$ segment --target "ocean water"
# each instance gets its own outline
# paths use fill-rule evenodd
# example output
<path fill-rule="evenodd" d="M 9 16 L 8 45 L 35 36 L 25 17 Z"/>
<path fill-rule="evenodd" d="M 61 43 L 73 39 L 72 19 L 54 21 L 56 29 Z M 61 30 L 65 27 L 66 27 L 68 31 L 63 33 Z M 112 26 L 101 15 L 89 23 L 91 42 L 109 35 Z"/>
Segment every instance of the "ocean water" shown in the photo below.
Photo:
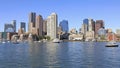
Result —
<path fill-rule="evenodd" d="M 119 47 L 105 47 L 106 43 L 107 42 L 70 42 L 54 43 L 50 42 L 44 43 L 40 42 L 42 43 L 22 43 L 18 44 L 6 43 L 0 43 L 0 68 L 120 68 L 120 46 Z M 120 44 L 120 43 L 119 44 L 118 42 L 119 46 Z"/>

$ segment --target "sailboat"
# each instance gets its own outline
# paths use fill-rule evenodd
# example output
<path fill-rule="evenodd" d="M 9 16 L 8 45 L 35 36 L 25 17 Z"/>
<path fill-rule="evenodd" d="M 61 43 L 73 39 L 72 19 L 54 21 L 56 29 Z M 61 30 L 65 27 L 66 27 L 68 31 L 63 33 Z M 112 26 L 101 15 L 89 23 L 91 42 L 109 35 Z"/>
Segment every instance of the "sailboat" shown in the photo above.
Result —
<path fill-rule="evenodd" d="M 110 37 L 109 38 L 110 41 L 106 44 L 106 47 L 118 47 L 118 45 L 115 40 L 114 34 L 113 32 L 112 37 Z M 110 40 L 110 38 L 112 38 L 112 40 Z"/>

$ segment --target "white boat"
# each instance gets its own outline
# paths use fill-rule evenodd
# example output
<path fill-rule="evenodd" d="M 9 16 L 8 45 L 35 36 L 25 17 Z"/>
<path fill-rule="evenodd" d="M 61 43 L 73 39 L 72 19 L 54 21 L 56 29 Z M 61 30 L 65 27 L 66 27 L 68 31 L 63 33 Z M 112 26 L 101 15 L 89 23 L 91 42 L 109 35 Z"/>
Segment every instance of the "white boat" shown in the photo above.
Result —
<path fill-rule="evenodd" d="M 118 44 L 114 41 L 110 41 L 112 42 L 108 42 L 106 45 L 106 47 L 118 47 Z"/>
<path fill-rule="evenodd" d="M 52 41 L 54 43 L 59 43 L 63 41 L 61 40 L 60 40 L 57 38 Z"/>
<path fill-rule="evenodd" d="M 112 38 L 113 36 L 112 41 L 109 41 L 106 45 L 106 47 L 118 47 L 118 45 L 114 39 L 114 33 L 111 35 L 113 35 Z"/>

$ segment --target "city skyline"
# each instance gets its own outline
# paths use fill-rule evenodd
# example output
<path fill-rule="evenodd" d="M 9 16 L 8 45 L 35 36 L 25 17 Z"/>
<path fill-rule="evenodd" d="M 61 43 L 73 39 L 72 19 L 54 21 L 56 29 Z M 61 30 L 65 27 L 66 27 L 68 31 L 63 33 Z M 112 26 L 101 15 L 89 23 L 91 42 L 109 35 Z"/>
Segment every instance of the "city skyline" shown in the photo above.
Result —
<path fill-rule="evenodd" d="M 119 4 L 120 1 L 118 0 L 113 1 L 105 0 L 97 0 L 99 1 L 93 0 L 89 0 L 75 1 L 71 1 L 65 0 L 67 1 L 62 0 L 54 1 L 56 0 L 50 1 L 42 0 L 40 1 L 36 0 L 32 1 L 26 0 L 11 0 L 13 1 L 3 0 L 5 1 L 0 1 L 1 5 L 0 3 L 1 8 L 0 19 L 1 26 L 0 27 L 4 28 L 4 24 L 7 23 L 8 23 L 12 20 L 16 20 L 17 24 L 17 29 L 18 31 L 19 23 L 22 22 L 26 22 L 27 24 L 25 25 L 28 25 L 28 15 L 31 12 L 36 12 L 38 14 L 42 15 L 45 20 L 49 14 L 53 12 L 56 12 L 58 16 L 58 23 L 61 23 L 59 22 L 65 19 L 68 20 L 69 24 L 69 28 L 76 28 L 78 30 L 81 26 L 82 22 L 83 24 L 83 19 L 88 18 L 90 18 L 94 20 L 104 20 L 106 28 L 112 28 L 113 30 L 120 29 L 119 20 L 120 17 L 119 12 L 120 11 L 119 8 L 120 5 Z M 0 29 L 0 31 L 3 31 L 3 29 Z M 26 28 L 28 28 L 27 26 Z"/>

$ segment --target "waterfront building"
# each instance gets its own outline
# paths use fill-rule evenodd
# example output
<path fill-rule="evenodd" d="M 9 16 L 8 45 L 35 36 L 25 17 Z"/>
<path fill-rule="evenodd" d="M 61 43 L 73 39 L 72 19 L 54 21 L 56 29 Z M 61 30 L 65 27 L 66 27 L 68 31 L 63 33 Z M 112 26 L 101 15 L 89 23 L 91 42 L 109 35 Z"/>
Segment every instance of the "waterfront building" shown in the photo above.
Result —
<path fill-rule="evenodd" d="M 19 35 L 24 34 L 24 31 L 21 27 L 18 31 L 18 36 L 21 36 Z"/>
<path fill-rule="evenodd" d="M 108 30 L 107 28 L 107 33 L 112 33 L 113 32 L 111 28 L 109 28 Z"/>
<path fill-rule="evenodd" d="M 47 35 L 47 20 L 44 20 L 43 23 L 43 35 Z"/>
<path fill-rule="evenodd" d="M 43 19 L 41 15 L 38 15 L 36 18 L 36 25 L 35 26 L 38 31 L 37 35 L 38 34 L 40 36 L 44 35 L 43 34 Z"/>
<path fill-rule="evenodd" d="M 0 32 L 0 40 L 5 39 L 7 39 L 7 32 Z"/>
<path fill-rule="evenodd" d="M 83 40 L 83 34 L 81 33 L 79 34 L 73 34 L 69 35 L 69 40 Z"/>
<path fill-rule="evenodd" d="M 106 35 L 106 30 L 104 28 L 100 28 L 98 31 L 98 35 Z"/>
<path fill-rule="evenodd" d="M 28 32 L 31 33 L 32 33 L 32 28 L 36 27 L 35 26 L 36 20 L 36 13 L 32 12 L 29 14 L 29 19 L 28 28 Z"/>
<path fill-rule="evenodd" d="M 17 35 L 19 33 L 13 32 L 8 32 L 7 35 L 7 40 L 11 40 L 13 35 Z"/>
<path fill-rule="evenodd" d="M 85 40 L 88 41 L 92 41 L 96 38 L 94 38 L 95 36 L 94 35 L 94 31 L 87 31 L 85 35 Z"/>
<path fill-rule="evenodd" d="M 100 28 L 98 31 L 97 35 L 96 33 L 96 38 L 99 42 L 99 40 L 102 41 L 106 40 L 106 34 L 107 34 L 105 29 L 104 28 Z"/>
<path fill-rule="evenodd" d="M 115 34 L 116 33 L 110 32 L 108 33 L 107 34 L 107 41 L 114 41 L 112 40 L 117 41 L 117 38 Z"/>
<path fill-rule="evenodd" d="M 20 29 L 22 29 L 25 33 L 26 31 L 26 23 L 25 22 L 21 22 L 20 25 Z"/>
<path fill-rule="evenodd" d="M 57 38 L 57 23 L 58 25 L 57 20 L 57 14 L 56 13 L 52 13 L 49 17 L 48 15 L 47 22 L 47 36 L 50 36 L 52 40 L 53 39 Z"/>
<path fill-rule="evenodd" d="M 120 29 L 116 29 L 116 34 L 119 35 L 120 35 Z"/>
<path fill-rule="evenodd" d="M 66 20 L 62 20 L 59 25 L 61 28 L 62 32 L 67 33 L 68 33 L 69 29 L 68 25 L 68 21 Z"/>
<path fill-rule="evenodd" d="M 98 30 L 101 28 L 105 28 L 104 25 L 104 21 L 102 20 L 96 20 L 95 27 L 95 34 L 98 34 Z"/>
<path fill-rule="evenodd" d="M 73 27 L 70 31 L 70 34 L 77 34 L 78 33 L 76 29 L 74 28 Z"/>
<path fill-rule="evenodd" d="M 118 41 L 120 41 L 120 29 L 116 29 L 116 36 Z"/>
<path fill-rule="evenodd" d="M 30 34 L 35 35 L 39 35 L 39 29 L 38 29 L 34 27 L 33 29 L 32 27 L 32 33 Z"/>

